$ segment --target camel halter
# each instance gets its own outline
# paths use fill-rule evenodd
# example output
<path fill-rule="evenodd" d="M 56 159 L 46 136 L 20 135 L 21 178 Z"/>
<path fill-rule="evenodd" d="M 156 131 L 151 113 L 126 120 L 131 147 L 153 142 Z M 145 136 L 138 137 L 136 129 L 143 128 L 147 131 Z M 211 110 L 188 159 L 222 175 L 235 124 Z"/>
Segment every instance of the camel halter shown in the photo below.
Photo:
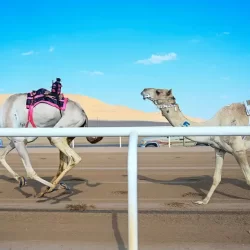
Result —
<path fill-rule="evenodd" d="M 156 106 L 160 109 L 169 108 L 174 108 L 172 107 L 176 108 L 173 110 L 177 111 L 177 105 L 175 104 L 157 104 L 157 101 L 155 100 L 153 101 Z M 158 99 L 161 100 L 165 100 L 163 99 Z"/>

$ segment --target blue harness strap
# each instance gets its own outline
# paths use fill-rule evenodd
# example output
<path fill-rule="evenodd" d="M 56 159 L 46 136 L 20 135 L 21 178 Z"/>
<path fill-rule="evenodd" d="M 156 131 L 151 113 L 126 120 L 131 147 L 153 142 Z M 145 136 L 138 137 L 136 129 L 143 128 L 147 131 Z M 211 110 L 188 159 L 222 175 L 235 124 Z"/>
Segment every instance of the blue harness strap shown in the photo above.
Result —
<path fill-rule="evenodd" d="M 248 124 L 250 127 L 250 100 L 248 100 L 244 101 L 244 102 L 246 113 L 249 118 Z"/>

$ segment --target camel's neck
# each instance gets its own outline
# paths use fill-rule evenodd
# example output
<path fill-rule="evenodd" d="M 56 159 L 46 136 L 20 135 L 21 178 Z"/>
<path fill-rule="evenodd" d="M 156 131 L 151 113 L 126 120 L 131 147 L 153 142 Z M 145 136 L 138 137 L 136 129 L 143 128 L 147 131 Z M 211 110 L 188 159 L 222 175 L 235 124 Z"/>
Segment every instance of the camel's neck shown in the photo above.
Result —
<path fill-rule="evenodd" d="M 172 126 L 177 127 L 188 127 L 193 126 L 191 127 L 198 126 L 213 126 L 214 122 L 213 120 L 209 120 L 204 122 L 196 122 L 192 121 L 183 115 L 183 114 L 179 108 L 178 104 L 174 104 L 174 105 L 170 107 L 166 105 L 164 108 L 164 103 L 160 109 L 161 111 L 163 116 L 167 119 Z M 205 142 L 207 139 L 204 137 L 186 137 L 189 139 L 195 141 L 200 141 Z"/>
<path fill-rule="evenodd" d="M 192 121 L 183 115 L 178 106 L 177 104 L 175 107 L 167 108 L 161 108 L 162 115 L 168 120 L 171 125 L 175 127 L 188 126 L 207 126 L 206 122 L 196 122 Z"/>

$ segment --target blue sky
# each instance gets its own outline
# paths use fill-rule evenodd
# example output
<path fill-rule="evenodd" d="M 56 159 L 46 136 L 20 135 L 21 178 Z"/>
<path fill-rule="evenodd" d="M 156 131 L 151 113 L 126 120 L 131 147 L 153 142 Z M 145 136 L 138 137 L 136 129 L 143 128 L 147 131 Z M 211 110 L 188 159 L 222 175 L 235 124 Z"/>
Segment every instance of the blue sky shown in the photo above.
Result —
<path fill-rule="evenodd" d="M 124 105 L 145 111 L 157 111 L 152 103 L 143 101 L 140 95 L 141 90 L 146 87 L 171 88 L 183 112 L 188 115 L 208 119 L 221 107 L 232 102 L 241 102 L 250 97 L 250 5 L 249 1 L 212 1 L 196 1 L 192 0 L 186 1 L 128 1 L 80 1 L 73 0 L 69 1 L 47 0 L 39 1 L 15 1 L 9 0 L 1 3 L 0 14 L 0 93 L 6 93 L 25 92 L 42 87 L 50 88 L 52 79 L 61 76 L 63 83 L 63 93 L 76 93 L 90 96 L 111 104 Z"/>

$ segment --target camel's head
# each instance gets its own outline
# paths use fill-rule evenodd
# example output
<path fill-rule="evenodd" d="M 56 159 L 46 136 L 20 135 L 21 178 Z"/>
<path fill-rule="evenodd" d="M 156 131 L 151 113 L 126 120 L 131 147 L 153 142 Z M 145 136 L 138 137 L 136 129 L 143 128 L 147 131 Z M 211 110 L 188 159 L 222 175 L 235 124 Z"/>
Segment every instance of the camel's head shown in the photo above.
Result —
<path fill-rule="evenodd" d="M 163 104 L 168 105 L 172 105 L 176 104 L 175 102 L 175 98 L 172 94 L 172 89 L 168 90 L 169 89 L 160 89 L 150 88 L 146 88 L 141 92 L 141 96 L 142 94 L 144 100 L 148 99 L 155 103 L 156 104 L 160 105 Z"/>

